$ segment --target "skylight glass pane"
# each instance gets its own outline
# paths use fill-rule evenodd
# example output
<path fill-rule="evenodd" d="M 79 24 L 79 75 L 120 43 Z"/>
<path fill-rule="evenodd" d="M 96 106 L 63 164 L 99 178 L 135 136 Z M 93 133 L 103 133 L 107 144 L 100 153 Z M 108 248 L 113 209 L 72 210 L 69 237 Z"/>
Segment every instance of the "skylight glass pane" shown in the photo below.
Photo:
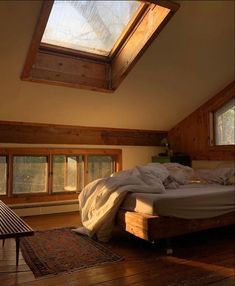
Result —
<path fill-rule="evenodd" d="M 141 4 L 141 2 L 137 1 L 88 1 L 83 0 L 77 1 L 68 0 L 66 1 L 56 0 L 53 5 L 51 13 L 41 42 L 44 43 L 87 52 L 107 56 L 122 33 L 136 14 L 137 11 Z"/>

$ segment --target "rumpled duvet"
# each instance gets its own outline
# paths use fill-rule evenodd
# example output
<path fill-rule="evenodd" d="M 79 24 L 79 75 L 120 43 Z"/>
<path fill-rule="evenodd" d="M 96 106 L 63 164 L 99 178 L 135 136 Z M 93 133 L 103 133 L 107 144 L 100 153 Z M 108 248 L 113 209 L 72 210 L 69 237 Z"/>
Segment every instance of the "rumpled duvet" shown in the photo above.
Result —
<path fill-rule="evenodd" d="M 128 193 L 132 192 L 141 193 L 159 193 L 157 194 L 165 193 L 164 183 L 169 176 L 169 170 L 161 164 L 153 164 L 155 165 L 139 166 L 135 168 L 115 173 L 109 177 L 96 180 L 88 184 L 82 191 L 79 196 L 79 201 L 81 216 L 81 220 L 83 227 L 81 228 L 74 229 L 74 231 L 88 235 L 91 237 L 96 235 L 98 240 L 103 241 L 108 241 L 111 235 L 113 228 L 116 214 L 120 206 Z"/>

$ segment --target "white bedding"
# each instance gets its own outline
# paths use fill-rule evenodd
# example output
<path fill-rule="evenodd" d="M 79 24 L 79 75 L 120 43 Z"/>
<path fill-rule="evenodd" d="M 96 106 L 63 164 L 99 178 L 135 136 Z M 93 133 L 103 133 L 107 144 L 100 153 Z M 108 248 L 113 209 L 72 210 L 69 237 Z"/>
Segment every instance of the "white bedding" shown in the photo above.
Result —
<path fill-rule="evenodd" d="M 159 164 L 154 166 L 143 166 L 120 172 L 111 177 L 99 179 L 87 185 L 79 195 L 79 201 L 81 217 L 81 221 L 84 227 L 73 230 L 90 236 L 96 235 L 100 241 L 108 241 L 111 235 L 116 214 L 127 193 L 133 192 L 138 193 L 138 192 L 153 193 L 162 193 L 166 192 L 163 182 L 169 175 L 168 170 L 163 165 Z"/>
<path fill-rule="evenodd" d="M 170 215 L 181 217 L 193 218 L 197 217 L 210 217 L 225 213 L 234 210 L 234 194 L 233 190 L 228 191 L 225 186 L 222 192 L 212 186 L 203 189 L 196 186 L 189 191 L 187 186 L 183 186 L 193 174 L 193 170 L 191 168 L 174 163 L 162 164 L 155 163 L 144 166 L 139 166 L 133 169 L 122 171 L 117 173 L 110 177 L 99 179 L 87 185 L 79 195 L 79 199 L 82 227 L 74 230 L 75 231 L 91 236 L 96 235 L 100 241 L 106 241 L 110 238 L 114 223 L 115 217 L 121 205 L 127 209 L 142 212 L 150 212 L 155 213 L 155 206 L 157 206 L 157 214 Z M 218 203 L 215 205 L 211 204 L 214 200 Z M 128 194 L 131 194 L 128 199 L 124 200 Z M 189 208 L 194 208 L 193 214 Z M 169 196 L 173 200 L 169 203 Z M 215 192 L 217 196 L 211 196 Z M 176 190 L 168 190 L 172 188 Z M 171 213 L 168 209 L 172 209 Z"/>
<path fill-rule="evenodd" d="M 181 186 L 179 189 L 172 190 L 168 190 L 163 194 L 152 194 L 134 193 L 128 194 L 121 206 L 122 209 L 153 215 L 171 216 L 181 218 L 191 219 L 200 218 L 208 218 L 218 216 L 230 212 L 235 211 L 235 194 L 234 185 L 225 186 L 216 184 L 208 184 L 204 185 L 198 184 L 189 184 Z"/>

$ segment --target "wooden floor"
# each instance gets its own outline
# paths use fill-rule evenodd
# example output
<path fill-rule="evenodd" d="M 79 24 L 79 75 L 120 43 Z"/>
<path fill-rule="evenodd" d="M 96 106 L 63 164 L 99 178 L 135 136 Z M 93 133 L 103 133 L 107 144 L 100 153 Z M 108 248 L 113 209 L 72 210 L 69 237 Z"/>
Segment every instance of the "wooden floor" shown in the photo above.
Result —
<path fill-rule="evenodd" d="M 164 254 L 164 241 L 159 241 L 159 243 L 153 245 L 127 234 L 115 230 L 113 239 L 106 245 L 119 254 L 125 257 L 125 260 L 120 262 L 97 267 L 90 268 L 68 274 L 64 274 L 36 279 L 26 264 L 20 253 L 19 267 L 17 269 L 15 265 L 15 242 L 11 239 L 6 240 L 4 248 L 0 244 L 0 286 L 16 285 L 33 286 L 62 286 L 73 285 L 84 286 L 91 285 L 106 286 L 110 285 L 115 286 L 129 285 L 138 286 L 161 286 L 165 285 L 170 286 L 200 286 L 204 285 L 213 286 L 235 286 L 234 268 L 235 264 L 235 230 L 231 226 L 217 230 L 207 231 L 191 235 L 184 236 L 173 239 L 172 244 L 174 248 L 174 253 L 171 257 Z M 37 216 L 25 218 L 25 220 L 30 226 L 36 230 L 57 227 L 80 225 L 79 215 L 76 213 L 64 214 Z"/>

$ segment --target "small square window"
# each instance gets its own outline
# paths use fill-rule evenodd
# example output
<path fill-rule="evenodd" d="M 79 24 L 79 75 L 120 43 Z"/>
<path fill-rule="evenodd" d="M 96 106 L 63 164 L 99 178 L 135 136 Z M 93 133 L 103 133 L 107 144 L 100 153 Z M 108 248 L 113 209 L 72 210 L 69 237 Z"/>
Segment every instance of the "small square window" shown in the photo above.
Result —
<path fill-rule="evenodd" d="M 38 193 L 47 193 L 48 164 L 46 156 L 13 156 L 13 194 Z"/>
<path fill-rule="evenodd" d="M 215 112 L 214 113 L 214 123 L 215 141 L 215 145 L 231 145 L 235 144 L 235 136 L 234 132 L 235 118 L 235 106 L 234 99 L 233 99 L 220 108 Z"/>
<path fill-rule="evenodd" d="M 107 177 L 111 175 L 115 170 L 114 162 L 115 162 L 112 156 L 106 155 L 89 155 L 88 158 L 88 182 L 91 182 L 99 178 Z"/>
<path fill-rule="evenodd" d="M 77 156 L 63 155 L 54 155 L 53 158 L 53 184 L 52 191 L 54 192 L 77 191 L 81 190 L 84 186 L 84 163 L 83 156 L 81 155 Z"/>

